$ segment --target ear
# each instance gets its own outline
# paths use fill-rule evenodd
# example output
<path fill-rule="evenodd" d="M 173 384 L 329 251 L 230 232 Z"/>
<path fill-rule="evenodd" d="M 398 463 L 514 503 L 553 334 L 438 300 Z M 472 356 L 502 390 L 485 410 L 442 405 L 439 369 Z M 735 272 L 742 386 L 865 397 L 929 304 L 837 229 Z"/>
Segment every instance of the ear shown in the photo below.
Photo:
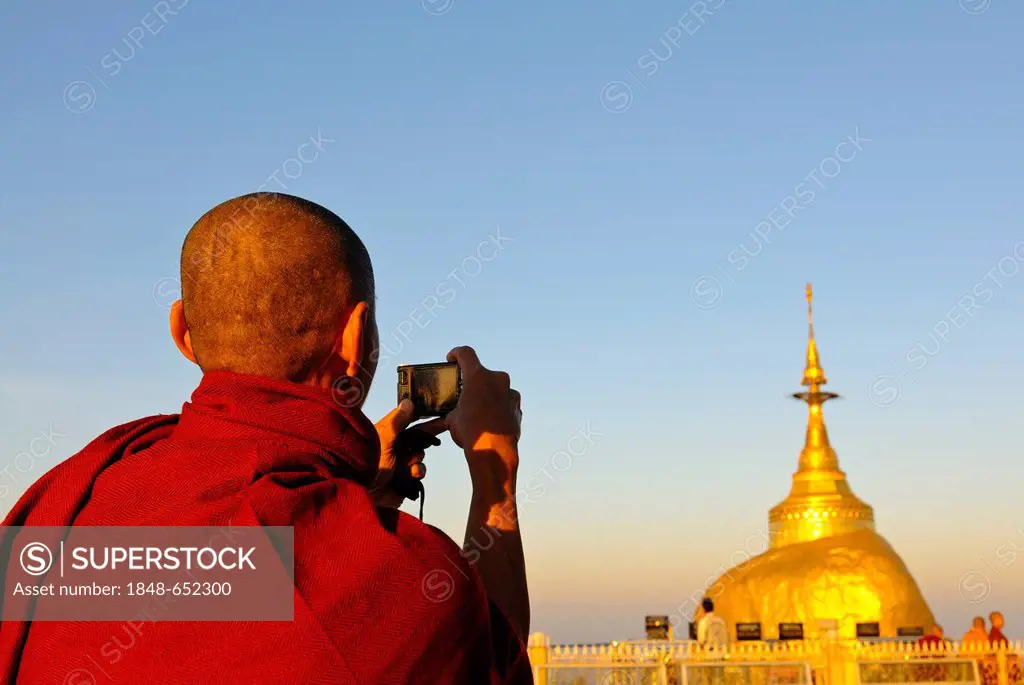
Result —
<path fill-rule="evenodd" d="M 185 319 L 182 300 L 178 299 L 172 304 L 170 312 L 170 330 L 172 338 L 182 355 L 191 362 L 198 365 L 192 346 L 190 335 Z"/>
<path fill-rule="evenodd" d="M 341 356 L 344 361 L 347 375 L 351 377 L 359 377 L 365 355 L 368 353 L 370 328 L 368 320 L 369 306 L 367 302 L 359 302 L 351 311 L 345 323 L 341 336 Z"/>

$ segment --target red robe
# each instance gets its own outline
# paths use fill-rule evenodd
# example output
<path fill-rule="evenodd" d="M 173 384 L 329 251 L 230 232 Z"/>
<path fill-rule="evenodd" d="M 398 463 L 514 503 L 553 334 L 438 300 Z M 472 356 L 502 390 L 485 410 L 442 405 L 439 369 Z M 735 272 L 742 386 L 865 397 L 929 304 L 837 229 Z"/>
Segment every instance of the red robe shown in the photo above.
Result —
<path fill-rule="evenodd" d="M 5 622 L 0 625 L 0 683 L 81 685 L 101 683 L 305 683 L 518 685 L 534 682 L 523 644 L 505 617 L 487 600 L 481 579 L 452 540 L 442 532 L 400 512 L 377 509 L 367 489 L 378 467 L 379 443 L 373 425 L 358 410 L 346 410 L 333 401 L 329 391 L 284 382 L 222 372 L 208 372 L 180 414 L 149 417 L 110 430 L 36 481 L 7 516 L 3 526 L 222 526 L 295 526 L 295 619 L 291 622 Z M 455 583 L 454 594 L 445 602 L 430 601 L 422 590 L 425 575 L 445 568 Z M 0 549 L 8 549 L 9 535 L 2 534 Z"/>
<path fill-rule="evenodd" d="M 946 642 L 944 638 L 931 634 L 929 634 L 918 638 L 917 643 L 927 648 L 934 644 L 936 646 L 931 649 L 936 649 L 939 645 L 944 645 Z"/>

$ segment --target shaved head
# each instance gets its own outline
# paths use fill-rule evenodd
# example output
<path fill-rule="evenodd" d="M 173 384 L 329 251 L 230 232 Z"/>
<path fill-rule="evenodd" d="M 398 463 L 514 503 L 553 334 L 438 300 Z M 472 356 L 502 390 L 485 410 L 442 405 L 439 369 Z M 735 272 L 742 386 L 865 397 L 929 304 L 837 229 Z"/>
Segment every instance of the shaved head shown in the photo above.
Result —
<path fill-rule="evenodd" d="M 375 287 L 371 263 L 363 242 L 341 218 L 317 204 L 293 196 L 275 193 L 253 193 L 224 202 L 204 214 L 186 235 L 181 258 L 182 306 L 195 360 L 204 371 L 222 370 L 299 381 L 330 357 L 347 318 L 357 303 L 368 302 L 371 321 Z"/>

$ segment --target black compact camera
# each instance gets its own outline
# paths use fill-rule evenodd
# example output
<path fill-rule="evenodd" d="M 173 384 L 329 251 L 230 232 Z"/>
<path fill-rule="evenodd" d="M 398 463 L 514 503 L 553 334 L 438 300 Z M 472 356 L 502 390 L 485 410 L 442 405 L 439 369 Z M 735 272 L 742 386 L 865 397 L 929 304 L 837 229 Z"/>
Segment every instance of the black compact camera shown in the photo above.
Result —
<path fill-rule="evenodd" d="M 410 398 L 414 405 L 413 419 L 445 416 L 456 408 L 462 389 L 461 371 L 457 363 L 441 363 L 402 365 L 398 367 L 398 403 Z"/>

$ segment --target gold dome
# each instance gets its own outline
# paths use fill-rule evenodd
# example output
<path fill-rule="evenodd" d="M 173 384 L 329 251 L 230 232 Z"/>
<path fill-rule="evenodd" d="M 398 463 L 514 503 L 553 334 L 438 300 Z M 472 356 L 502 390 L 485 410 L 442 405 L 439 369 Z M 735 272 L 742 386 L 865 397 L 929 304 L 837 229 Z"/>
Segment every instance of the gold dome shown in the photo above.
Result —
<path fill-rule="evenodd" d="M 809 416 L 804 448 L 801 452 L 789 495 L 769 512 L 769 550 L 725 572 L 706 593 L 716 603 L 716 610 L 732 627 L 738 622 L 761 622 L 763 638 L 776 638 L 780 621 L 803 623 L 806 637 L 816 634 L 819 620 L 837 620 L 840 637 L 854 637 L 856 622 L 878 622 L 881 636 L 896 636 L 899 627 L 919 627 L 928 630 L 934 619 L 910 572 L 890 545 L 875 530 L 873 509 L 853 494 L 831 445 L 821 410 L 824 403 L 839 396 L 820 389 L 828 381 L 820 364 L 813 330 L 811 285 L 807 285 L 809 340 L 802 384 L 809 389 L 793 396 L 809 404 Z"/>
<path fill-rule="evenodd" d="M 706 592 L 715 602 L 715 611 L 733 628 L 737 622 L 761 622 L 764 639 L 776 639 L 779 623 L 803 623 L 806 638 L 817 635 L 820 620 L 836 619 L 840 637 L 855 638 L 857 622 L 878 622 L 881 637 L 893 637 L 901 627 L 920 627 L 927 631 L 935 620 L 908 569 L 888 542 L 874 531 L 860 531 L 771 549 L 728 571 Z"/>

